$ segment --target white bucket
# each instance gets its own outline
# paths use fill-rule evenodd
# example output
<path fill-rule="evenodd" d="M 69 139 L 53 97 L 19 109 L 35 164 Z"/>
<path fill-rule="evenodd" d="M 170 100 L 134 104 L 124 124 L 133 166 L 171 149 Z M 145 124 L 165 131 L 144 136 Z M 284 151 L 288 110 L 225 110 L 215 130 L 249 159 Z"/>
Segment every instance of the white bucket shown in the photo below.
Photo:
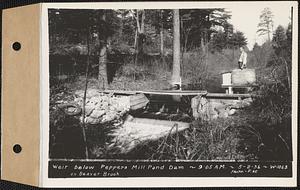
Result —
<path fill-rule="evenodd" d="M 222 85 L 231 85 L 231 72 L 225 72 L 227 73 L 223 73 L 222 76 Z"/>

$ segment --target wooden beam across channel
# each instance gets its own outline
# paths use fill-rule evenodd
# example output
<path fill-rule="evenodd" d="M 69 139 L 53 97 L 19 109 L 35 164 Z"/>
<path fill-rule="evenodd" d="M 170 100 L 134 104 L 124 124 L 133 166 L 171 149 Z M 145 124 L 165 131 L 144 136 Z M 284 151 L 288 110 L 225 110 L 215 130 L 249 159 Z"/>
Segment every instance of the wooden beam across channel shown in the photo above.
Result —
<path fill-rule="evenodd" d="M 157 95 L 196 95 L 206 95 L 207 93 L 207 91 L 191 90 L 160 90 L 142 91 L 125 91 L 109 90 L 105 90 L 104 93 L 110 93 L 124 95 L 142 94 Z"/>

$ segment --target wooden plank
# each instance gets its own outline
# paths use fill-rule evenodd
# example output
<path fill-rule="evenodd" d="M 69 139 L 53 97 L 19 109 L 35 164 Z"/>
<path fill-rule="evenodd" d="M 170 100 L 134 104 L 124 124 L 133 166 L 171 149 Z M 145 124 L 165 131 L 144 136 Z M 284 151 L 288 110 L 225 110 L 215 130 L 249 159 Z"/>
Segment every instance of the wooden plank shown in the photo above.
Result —
<path fill-rule="evenodd" d="M 137 94 L 137 91 L 132 91 L 118 90 L 106 90 L 102 92 L 105 93 L 111 93 L 119 95 L 132 95 Z"/>
<path fill-rule="evenodd" d="M 203 95 L 207 94 L 207 91 L 191 90 L 154 90 L 152 91 L 138 91 L 138 93 L 150 94 L 155 95 Z"/>
<path fill-rule="evenodd" d="M 132 95 L 141 93 L 142 94 L 160 95 L 203 95 L 207 94 L 207 91 L 193 90 L 160 90 L 142 91 L 128 91 L 110 90 L 105 90 L 104 93 L 111 93 L 123 95 Z"/>
<path fill-rule="evenodd" d="M 107 90 L 103 92 L 106 93 L 111 93 L 123 95 L 132 95 L 142 93 L 142 94 L 157 95 L 172 95 L 170 96 L 176 95 L 180 96 L 185 95 L 189 95 L 194 96 L 201 95 L 205 96 L 209 98 L 245 98 L 254 97 L 254 95 L 248 94 L 235 94 L 217 93 L 208 93 L 207 91 L 191 90 L 181 90 L 183 91 L 175 90 L 162 90 L 144 91 L 119 91 Z"/>
<path fill-rule="evenodd" d="M 257 87 L 260 86 L 256 84 L 242 85 L 232 85 L 234 84 L 228 85 L 223 85 L 223 83 L 221 87 L 224 88 L 232 87 L 237 88 L 242 88 L 253 87 Z"/>
<path fill-rule="evenodd" d="M 207 91 L 191 90 L 181 90 L 183 91 L 175 90 L 162 90 L 144 91 L 119 91 L 107 90 L 103 92 L 106 93 L 110 93 L 128 95 L 132 95 L 142 93 L 142 94 L 159 95 L 195 95 L 193 96 L 202 95 L 207 97 L 224 98 L 247 98 L 252 97 L 255 95 L 247 94 L 234 94 L 216 93 L 208 93 Z"/>
<path fill-rule="evenodd" d="M 249 98 L 253 96 L 254 95 L 248 94 L 233 94 L 217 93 L 208 93 L 207 92 L 206 97 L 212 98 L 211 97 L 219 98 L 217 97 L 222 98 Z"/>

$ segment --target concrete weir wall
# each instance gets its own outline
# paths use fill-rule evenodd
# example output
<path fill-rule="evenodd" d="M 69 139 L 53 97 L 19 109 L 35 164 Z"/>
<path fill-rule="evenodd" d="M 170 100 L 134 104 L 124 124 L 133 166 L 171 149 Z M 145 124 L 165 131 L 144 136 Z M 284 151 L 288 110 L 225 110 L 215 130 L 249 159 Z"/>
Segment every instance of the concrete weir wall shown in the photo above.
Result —
<path fill-rule="evenodd" d="M 208 98 L 205 96 L 200 96 L 200 95 L 193 98 L 192 97 L 191 105 L 193 112 L 193 117 L 196 119 L 206 120 L 206 121 L 218 118 L 226 118 L 230 116 L 235 114 L 237 110 L 245 107 L 250 105 L 252 101 L 252 98 L 246 98 L 241 100 L 231 99 L 210 98 Z"/>

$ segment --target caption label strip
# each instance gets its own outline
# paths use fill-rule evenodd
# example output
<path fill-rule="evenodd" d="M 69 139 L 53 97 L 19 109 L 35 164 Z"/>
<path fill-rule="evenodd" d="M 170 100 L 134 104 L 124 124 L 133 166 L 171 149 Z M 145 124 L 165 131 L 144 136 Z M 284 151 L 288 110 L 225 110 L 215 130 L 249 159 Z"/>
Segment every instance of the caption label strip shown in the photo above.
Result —
<path fill-rule="evenodd" d="M 292 177 L 292 162 L 172 162 L 130 161 L 114 161 L 110 162 L 106 161 L 49 161 L 48 178 L 84 178 L 107 177 Z"/>

